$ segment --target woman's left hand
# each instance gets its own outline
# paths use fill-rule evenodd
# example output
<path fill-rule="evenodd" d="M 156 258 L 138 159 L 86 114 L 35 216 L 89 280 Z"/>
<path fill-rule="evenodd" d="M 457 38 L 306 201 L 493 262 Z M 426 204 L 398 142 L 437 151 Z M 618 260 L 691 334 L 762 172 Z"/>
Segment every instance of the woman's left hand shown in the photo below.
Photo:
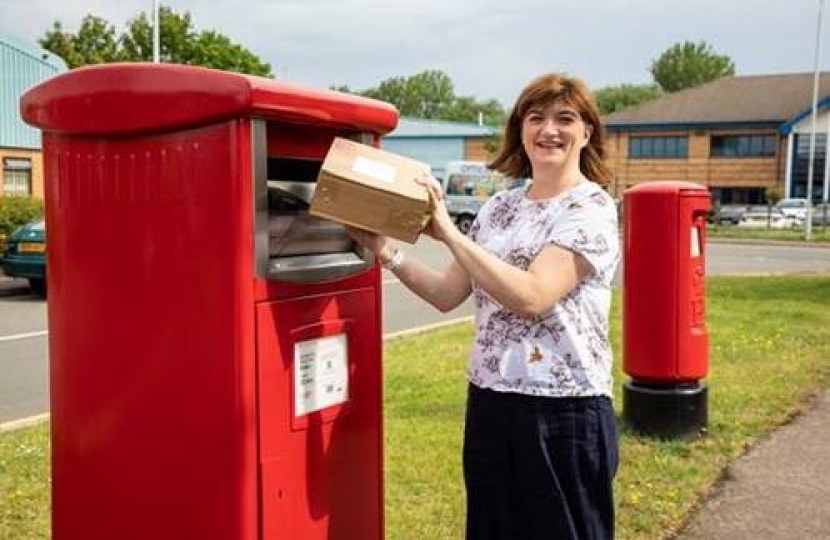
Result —
<path fill-rule="evenodd" d="M 445 241 L 449 238 L 450 234 L 457 232 L 455 224 L 448 212 L 443 189 L 440 183 L 429 172 L 424 172 L 421 177 L 415 179 L 416 182 L 426 187 L 430 196 L 432 207 L 432 216 L 424 231 L 428 235 L 440 241 Z"/>

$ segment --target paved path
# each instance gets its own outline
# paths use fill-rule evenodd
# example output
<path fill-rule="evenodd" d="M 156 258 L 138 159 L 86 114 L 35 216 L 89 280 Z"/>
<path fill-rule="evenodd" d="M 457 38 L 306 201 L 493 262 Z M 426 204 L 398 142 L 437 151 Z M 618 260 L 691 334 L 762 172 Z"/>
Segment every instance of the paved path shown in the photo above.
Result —
<path fill-rule="evenodd" d="M 728 467 L 720 492 L 705 504 L 686 529 L 675 540 L 830 540 L 830 390 L 826 390 L 813 399 L 805 412 L 761 441 L 746 454 Z"/>

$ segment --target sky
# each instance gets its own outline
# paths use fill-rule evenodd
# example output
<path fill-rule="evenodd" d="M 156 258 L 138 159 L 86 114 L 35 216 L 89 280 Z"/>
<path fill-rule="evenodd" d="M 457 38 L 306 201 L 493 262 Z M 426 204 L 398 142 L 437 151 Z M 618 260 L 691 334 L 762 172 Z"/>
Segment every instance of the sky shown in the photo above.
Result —
<path fill-rule="evenodd" d="M 808 72 L 815 71 L 819 0 L 267 0 L 161 0 L 178 13 L 190 12 L 196 30 L 216 30 L 270 64 L 276 78 L 320 88 L 344 85 L 359 91 L 374 87 L 387 78 L 415 75 L 426 70 L 441 70 L 453 80 L 456 95 L 483 100 L 496 99 L 509 108 L 524 85 L 537 75 L 554 71 L 579 76 L 593 89 L 613 85 L 651 83 L 650 65 L 668 48 L 682 41 L 706 41 L 714 51 L 732 58 L 738 75 Z M 67 30 L 75 32 L 86 15 L 95 14 L 115 26 L 117 35 L 124 30 L 126 22 L 142 12 L 152 13 L 153 0 L 0 0 L 0 32 L 35 45 L 56 20 Z M 830 5 L 824 6 L 820 69 L 830 71 Z"/>

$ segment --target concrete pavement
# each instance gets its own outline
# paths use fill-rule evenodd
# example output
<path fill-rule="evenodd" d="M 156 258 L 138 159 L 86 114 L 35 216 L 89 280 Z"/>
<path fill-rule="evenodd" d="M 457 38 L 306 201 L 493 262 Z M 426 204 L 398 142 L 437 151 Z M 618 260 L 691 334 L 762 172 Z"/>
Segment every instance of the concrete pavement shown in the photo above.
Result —
<path fill-rule="evenodd" d="M 802 413 L 751 448 L 745 455 L 728 466 L 719 489 L 712 498 L 705 503 L 675 540 L 830 540 L 830 390 L 824 390 L 810 400 Z"/>

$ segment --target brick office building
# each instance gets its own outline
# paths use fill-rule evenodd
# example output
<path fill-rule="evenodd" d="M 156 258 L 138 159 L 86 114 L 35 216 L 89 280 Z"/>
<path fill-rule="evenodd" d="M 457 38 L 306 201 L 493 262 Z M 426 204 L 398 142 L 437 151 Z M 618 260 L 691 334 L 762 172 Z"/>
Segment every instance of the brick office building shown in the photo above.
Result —
<path fill-rule="evenodd" d="M 709 187 L 717 203 L 765 203 L 768 190 L 775 189 L 784 197 L 806 197 L 812 120 L 813 73 L 794 74 L 727 77 L 698 87 L 684 90 L 650 102 L 613 113 L 603 118 L 608 132 L 609 162 L 615 174 L 611 192 L 619 196 L 626 188 L 641 182 L 660 180 L 679 180 L 696 182 Z M 822 200 L 830 116 L 830 73 L 823 73 L 820 79 L 813 184 L 813 200 Z"/>

